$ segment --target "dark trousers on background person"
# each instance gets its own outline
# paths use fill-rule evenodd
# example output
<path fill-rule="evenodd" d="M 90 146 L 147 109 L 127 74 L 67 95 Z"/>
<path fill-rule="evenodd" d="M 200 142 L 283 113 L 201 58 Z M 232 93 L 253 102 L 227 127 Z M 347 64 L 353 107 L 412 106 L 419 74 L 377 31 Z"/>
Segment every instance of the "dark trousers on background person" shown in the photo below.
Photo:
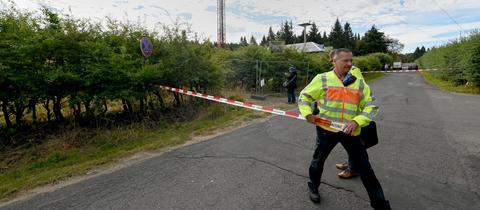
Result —
<path fill-rule="evenodd" d="M 385 199 L 382 188 L 371 167 L 365 147 L 363 143 L 360 139 L 360 137 L 348 136 L 341 132 L 336 133 L 325 130 L 317 126 L 317 140 L 315 149 L 309 170 L 310 181 L 313 188 L 318 188 L 320 184 L 323 171 L 324 163 L 326 159 L 334 147 L 340 142 L 347 152 L 355 169 L 359 174 L 362 182 L 367 192 L 370 199 L 371 205 L 374 209 L 390 209 L 389 203 Z"/>
<path fill-rule="evenodd" d="M 288 88 L 287 91 L 288 102 L 290 103 L 294 103 L 296 102 L 295 93 L 295 89 L 291 88 Z"/>

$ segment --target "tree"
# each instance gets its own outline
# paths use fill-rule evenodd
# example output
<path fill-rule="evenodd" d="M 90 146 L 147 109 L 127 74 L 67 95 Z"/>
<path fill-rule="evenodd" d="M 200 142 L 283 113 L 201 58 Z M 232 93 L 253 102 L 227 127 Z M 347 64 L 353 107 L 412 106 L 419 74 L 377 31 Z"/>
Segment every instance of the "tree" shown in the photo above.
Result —
<path fill-rule="evenodd" d="M 285 42 L 285 44 L 293 44 L 296 38 L 293 32 L 293 26 L 292 22 L 285 21 L 284 25 L 283 23 L 280 30 L 280 31 L 277 32 L 277 36 L 278 40 L 284 40 Z"/>
<path fill-rule="evenodd" d="M 298 37 L 297 35 L 294 41 L 294 43 L 303 43 L 304 41 L 305 33 L 303 29 L 302 32 Z M 307 39 L 307 43 L 308 41 L 308 36 L 306 37 Z"/>
<path fill-rule="evenodd" d="M 240 45 L 243 46 L 247 46 L 248 44 L 246 37 L 242 36 L 240 38 Z"/>
<path fill-rule="evenodd" d="M 2 104 L 2 110 L 7 127 L 14 126 L 9 117 L 13 114 L 17 125 L 23 124 L 23 117 L 25 109 L 32 106 L 35 96 L 40 91 L 36 86 L 41 78 L 41 76 L 36 68 L 40 62 L 37 58 L 34 50 L 38 40 L 37 32 L 39 23 L 38 20 L 28 13 L 22 13 L 13 8 L 0 12 L 0 74 L 3 74 L 0 78 L 0 100 Z"/>
<path fill-rule="evenodd" d="M 388 46 L 383 32 L 378 31 L 378 29 L 373 25 L 365 34 L 362 40 L 360 48 L 359 47 L 360 54 L 364 55 L 376 52 L 387 52 L 387 48 Z"/>
<path fill-rule="evenodd" d="M 337 18 L 331 31 L 328 38 L 329 39 L 329 43 L 332 47 L 336 48 L 340 48 L 345 47 L 344 34 L 344 32 L 338 18 Z"/>
<path fill-rule="evenodd" d="M 354 35 L 351 28 L 349 22 L 345 23 L 343 31 L 344 45 L 345 48 L 352 49 L 352 51 L 355 45 L 355 40 Z"/>
<path fill-rule="evenodd" d="M 264 34 L 260 43 L 261 46 L 268 46 L 269 43 L 268 42 L 265 36 Z"/>
<path fill-rule="evenodd" d="M 416 60 L 417 58 L 421 57 L 421 54 L 419 46 L 418 48 L 417 46 L 413 54 L 413 60 Z"/>
<path fill-rule="evenodd" d="M 275 33 L 273 31 L 271 25 L 269 28 L 268 34 L 266 39 L 268 42 L 276 40 L 275 39 Z"/>
<path fill-rule="evenodd" d="M 258 45 L 254 36 L 252 35 L 250 39 L 250 40 L 249 44 L 252 45 Z"/>
<path fill-rule="evenodd" d="M 385 37 L 386 42 L 388 46 L 387 49 L 388 52 L 394 54 L 399 54 L 403 50 L 404 46 L 398 39 L 391 38 L 389 37 Z"/>
<path fill-rule="evenodd" d="M 309 33 L 307 35 L 307 41 L 315 42 L 316 43 L 323 44 L 323 41 L 320 33 L 316 24 L 314 23 L 312 23 Z"/>
<path fill-rule="evenodd" d="M 422 48 L 416 47 L 416 48 L 412 55 L 412 60 L 415 60 L 423 56 L 424 55 L 426 51 L 424 46 L 420 47 Z"/>
<path fill-rule="evenodd" d="M 323 34 L 322 39 L 324 43 L 322 44 L 326 45 L 330 45 L 330 42 L 328 37 L 326 33 L 326 31 L 324 31 Z"/>

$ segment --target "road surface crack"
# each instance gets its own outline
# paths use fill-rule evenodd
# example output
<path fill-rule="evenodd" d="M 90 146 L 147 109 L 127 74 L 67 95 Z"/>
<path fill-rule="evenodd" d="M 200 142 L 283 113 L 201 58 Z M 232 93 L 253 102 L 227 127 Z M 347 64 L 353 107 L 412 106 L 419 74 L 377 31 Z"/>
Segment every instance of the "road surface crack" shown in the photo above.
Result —
<path fill-rule="evenodd" d="M 254 157 L 246 156 L 216 156 L 206 155 L 204 156 L 195 156 L 197 157 L 189 156 L 176 156 L 173 158 L 184 159 L 234 159 L 251 160 L 263 163 L 274 167 L 279 169 L 290 173 L 303 178 L 309 178 L 308 176 L 301 174 L 289 169 L 285 168 L 282 167 L 276 164 L 263 160 Z M 365 201 L 369 201 L 360 196 L 355 192 L 349 189 L 339 186 L 334 185 L 323 181 L 321 181 L 321 183 L 326 185 L 337 190 L 339 190 L 354 194 L 355 197 L 361 200 Z"/>

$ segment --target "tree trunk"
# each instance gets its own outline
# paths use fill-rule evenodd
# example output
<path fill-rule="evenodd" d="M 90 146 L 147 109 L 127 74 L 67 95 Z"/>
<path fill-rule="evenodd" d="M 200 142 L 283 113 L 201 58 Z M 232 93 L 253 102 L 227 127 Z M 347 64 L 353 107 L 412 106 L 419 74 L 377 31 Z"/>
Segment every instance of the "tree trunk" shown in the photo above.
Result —
<path fill-rule="evenodd" d="M 94 114 L 91 108 L 91 101 L 92 100 L 88 99 L 84 101 L 84 105 L 86 114 L 88 117 L 92 117 Z"/>
<path fill-rule="evenodd" d="M 124 110 L 131 114 L 132 112 L 133 114 L 133 108 L 130 102 L 128 102 L 130 101 L 126 99 L 122 99 L 123 106 Z"/>
<path fill-rule="evenodd" d="M 47 122 L 51 122 L 51 111 L 49 107 L 49 103 L 50 99 L 49 100 L 48 96 L 43 104 L 45 109 L 46 109 L 47 115 Z"/>
<path fill-rule="evenodd" d="M 19 102 L 15 102 L 14 104 L 15 108 L 14 115 L 15 113 L 16 124 L 18 125 L 22 124 L 22 120 L 25 108 L 29 106 L 25 106 L 23 103 Z"/>
<path fill-rule="evenodd" d="M 74 117 L 77 122 L 79 122 L 81 117 L 81 103 L 79 102 L 75 103 L 77 104 L 73 104 L 72 108 L 73 108 Z"/>
<path fill-rule="evenodd" d="M 102 99 L 104 109 L 102 113 L 103 116 L 105 116 L 105 115 L 108 111 L 107 99 L 106 101 L 106 99 Z"/>
<path fill-rule="evenodd" d="M 175 106 L 177 107 L 180 107 L 181 105 L 181 101 L 180 97 L 178 93 L 175 92 L 173 93 L 174 95 Z"/>
<path fill-rule="evenodd" d="M 36 103 L 37 99 L 36 98 L 32 98 L 29 102 L 30 109 L 32 112 L 32 117 L 33 123 L 36 123 L 37 119 L 36 112 Z"/>
<path fill-rule="evenodd" d="M 55 117 L 58 122 L 62 122 L 66 120 L 65 119 L 61 111 L 61 101 L 62 97 L 58 96 L 57 95 L 54 99 L 53 110 Z"/>
<path fill-rule="evenodd" d="M 133 105 L 129 102 L 131 101 L 127 100 L 127 104 L 129 109 L 129 112 L 132 113 L 134 112 L 133 107 Z"/>
<path fill-rule="evenodd" d="M 155 110 L 155 106 L 152 99 L 153 96 L 150 94 L 149 95 L 149 100 L 147 100 L 147 103 L 149 107 L 152 111 Z"/>
<path fill-rule="evenodd" d="M 161 108 L 164 108 L 164 102 L 162 97 L 160 93 L 161 92 L 156 91 L 153 93 L 157 96 L 159 103 L 160 101 Z"/>
<path fill-rule="evenodd" d="M 11 128 L 12 126 L 12 124 L 9 117 L 8 108 L 8 100 L 5 96 L 2 100 L 2 110 L 6 124 L 7 128 Z"/>
<path fill-rule="evenodd" d="M 125 99 L 122 99 L 122 106 L 124 111 L 128 113 L 128 107 Z"/>
<path fill-rule="evenodd" d="M 140 104 L 140 112 L 143 113 L 144 113 L 144 103 L 143 98 L 139 100 Z"/>

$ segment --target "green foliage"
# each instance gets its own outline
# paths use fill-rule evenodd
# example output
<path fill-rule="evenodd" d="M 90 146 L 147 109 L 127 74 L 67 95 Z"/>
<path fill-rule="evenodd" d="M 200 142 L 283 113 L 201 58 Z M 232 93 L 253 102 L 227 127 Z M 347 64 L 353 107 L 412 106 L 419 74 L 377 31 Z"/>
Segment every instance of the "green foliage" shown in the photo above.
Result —
<path fill-rule="evenodd" d="M 344 31 L 338 19 L 339 18 L 337 18 L 331 31 L 328 39 L 329 40 L 329 44 L 334 48 L 339 48 L 346 47 L 346 42 L 344 34 Z"/>
<path fill-rule="evenodd" d="M 293 26 L 292 21 L 288 22 L 289 21 L 285 21 L 285 23 L 282 23 L 280 30 L 277 32 L 276 39 L 279 40 L 284 40 L 285 42 L 285 44 L 291 44 L 295 43 L 296 36 L 295 35 L 293 31 Z"/>
<path fill-rule="evenodd" d="M 108 19 L 106 25 L 85 20 L 79 20 L 57 14 L 46 8 L 42 8 L 42 14 L 35 15 L 17 10 L 13 7 L 0 11 L 0 98 L 1 110 L 7 127 L 23 124 L 25 109 L 36 110 L 36 104 L 43 104 L 49 115 L 52 107 L 55 120 L 64 121 L 62 109 L 67 106 L 73 109 L 75 119 L 96 117 L 100 114 L 105 114 L 108 108 L 106 101 L 122 101 L 129 112 L 133 111 L 133 101 L 139 101 L 141 112 L 145 111 L 142 105 L 150 94 L 158 90 L 155 85 L 167 85 L 177 87 L 195 88 L 206 91 L 220 88 L 224 85 L 225 65 L 215 57 L 216 49 L 208 42 L 200 43 L 187 40 L 187 32 L 176 27 L 163 27 L 164 35 L 160 36 L 136 24 L 122 23 Z M 139 51 L 139 39 L 143 36 L 149 37 L 155 46 L 153 55 L 146 60 Z M 176 105 L 181 105 L 181 98 L 176 97 Z M 10 116 L 15 116 L 14 122 Z"/>
<path fill-rule="evenodd" d="M 330 61 L 329 55 L 326 53 L 322 53 L 318 54 L 309 54 L 307 57 L 308 61 L 310 64 L 310 68 L 313 73 L 313 75 L 319 74 L 330 70 L 333 67 Z"/>
<path fill-rule="evenodd" d="M 314 23 L 311 24 L 310 30 L 307 34 L 307 41 L 309 42 L 313 42 L 317 43 L 322 44 L 324 43 L 324 39 L 323 41 L 322 36 L 316 24 Z M 302 38 L 303 40 L 303 37 Z"/>
<path fill-rule="evenodd" d="M 333 25 L 329 35 L 324 30 L 323 37 L 315 22 L 312 23 L 309 30 L 306 35 L 307 41 L 315 42 L 327 46 L 335 48 L 347 48 L 353 51 L 354 55 L 365 55 L 377 52 L 397 54 L 401 52 L 404 46 L 399 40 L 386 36 L 373 25 L 362 37 L 358 34 L 353 33 L 350 23 L 347 22 L 342 26 L 341 22 L 337 18 Z M 295 35 L 293 32 L 293 26 L 292 22 L 285 21 L 277 32 L 275 34 L 270 26 L 268 35 L 262 39 L 261 45 L 264 46 L 270 41 L 274 40 L 285 41 L 285 44 L 302 43 L 304 38 L 304 33 L 303 29 L 300 35 Z M 246 37 L 242 37 L 239 45 L 243 46 L 247 45 Z M 234 44 L 230 44 L 230 46 L 234 46 Z"/>
<path fill-rule="evenodd" d="M 381 70 L 384 65 L 387 64 L 391 64 L 393 60 L 393 59 L 390 55 L 383 53 L 375 53 L 363 56 L 358 56 L 353 58 L 353 64 L 358 67 L 363 71 L 370 71 Z"/>
<path fill-rule="evenodd" d="M 385 37 L 383 32 L 377 31 L 379 30 L 374 27 L 376 26 L 372 26 L 370 30 L 367 31 L 362 39 L 361 45 L 359 48 L 359 53 L 363 55 L 377 52 L 381 52 L 386 53 L 387 51 L 388 45 L 386 42 L 386 37 Z"/>
<path fill-rule="evenodd" d="M 456 85 L 463 85 L 467 84 L 480 87 L 480 32 L 474 32 L 468 37 L 453 41 L 443 46 L 437 48 L 433 48 L 428 51 L 420 58 L 416 60 L 416 62 L 420 68 L 434 68 L 442 70 L 442 71 L 435 72 L 434 76 L 439 79 L 451 82 Z"/>

